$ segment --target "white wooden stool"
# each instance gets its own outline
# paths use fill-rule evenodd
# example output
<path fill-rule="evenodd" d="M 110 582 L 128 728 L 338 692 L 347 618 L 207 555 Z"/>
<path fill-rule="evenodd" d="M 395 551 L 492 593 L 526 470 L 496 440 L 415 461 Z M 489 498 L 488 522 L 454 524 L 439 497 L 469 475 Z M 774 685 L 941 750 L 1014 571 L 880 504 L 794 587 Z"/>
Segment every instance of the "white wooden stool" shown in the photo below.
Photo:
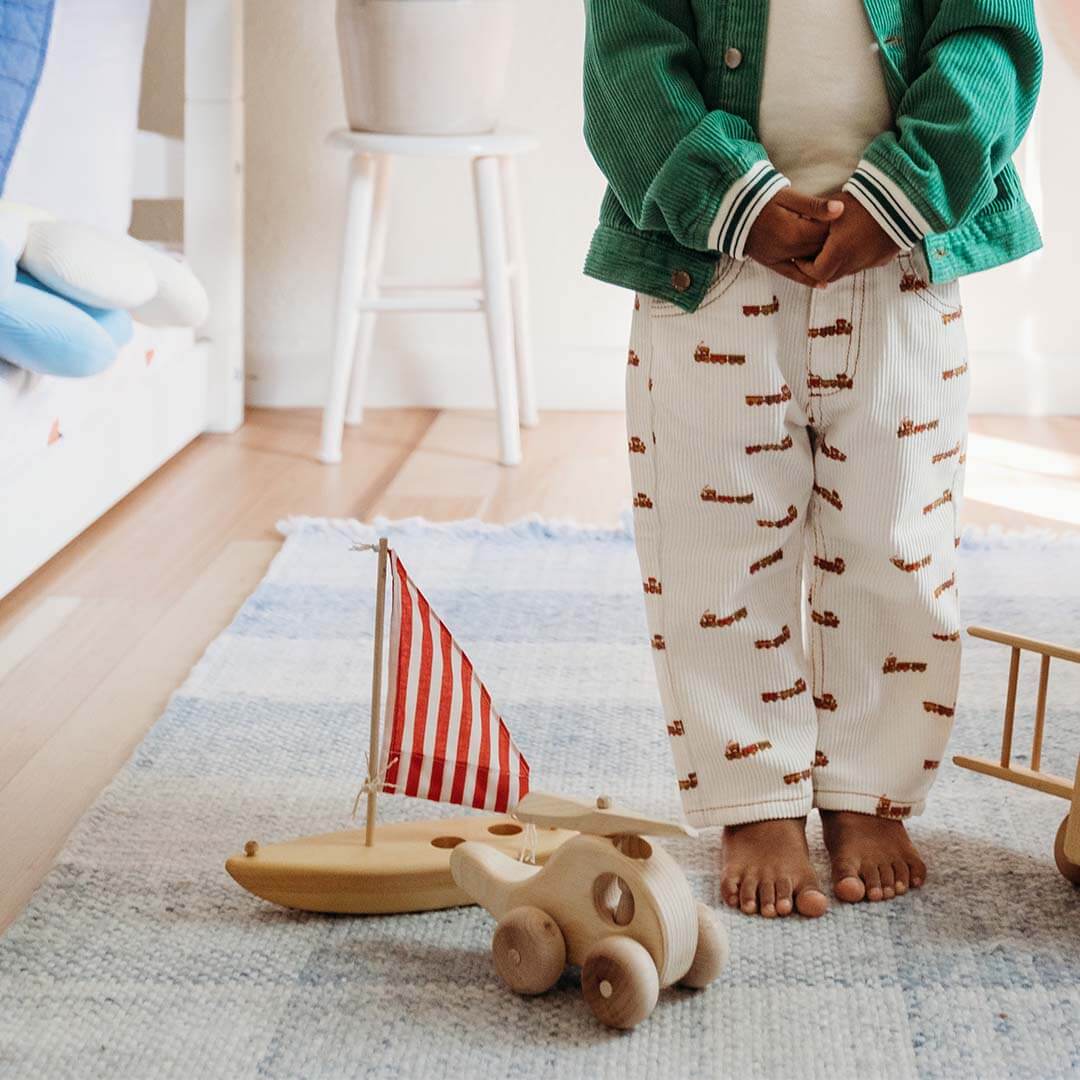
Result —
<path fill-rule="evenodd" d="M 465 136 L 405 136 L 339 130 L 330 135 L 330 143 L 349 152 L 347 217 L 343 236 L 334 351 L 323 419 L 320 460 L 330 464 L 340 462 L 344 422 L 357 425 L 362 419 L 364 389 L 378 312 L 474 312 L 486 315 L 496 402 L 500 463 L 513 466 L 521 461 L 520 425 L 533 426 L 538 422 L 532 380 L 526 274 L 516 182 L 516 157 L 535 148 L 536 138 L 524 133 L 500 133 Z M 382 281 L 381 274 L 386 244 L 392 159 L 395 155 L 469 159 L 473 170 L 483 280 L 460 283 L 417 283 Z"/>

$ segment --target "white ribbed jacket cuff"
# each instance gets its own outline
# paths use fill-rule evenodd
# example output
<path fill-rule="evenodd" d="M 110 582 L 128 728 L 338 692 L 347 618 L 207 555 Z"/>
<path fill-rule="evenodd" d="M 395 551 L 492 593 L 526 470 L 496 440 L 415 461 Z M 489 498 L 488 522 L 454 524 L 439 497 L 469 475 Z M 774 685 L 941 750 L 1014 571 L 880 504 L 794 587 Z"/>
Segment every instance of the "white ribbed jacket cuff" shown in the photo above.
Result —
<path fill-rule="evenodd" d="M 902 251 L 908 251 L 933 229 L 901 189 L 880 170 L 863 159 L 849 180 L 843 185 L 843 190 L 853 196 L 871 215 Z"/>
<path fill-rule="evenodd" d="M 745 258 L 745 245 L 751 229 L 763 208 L 778 191 L 790 185 L 790 181 L 774 167 L 767 158 L 756 163 L 727 190 L 709 233 L 709 248 L 724 252 L 739 260 Z"/>

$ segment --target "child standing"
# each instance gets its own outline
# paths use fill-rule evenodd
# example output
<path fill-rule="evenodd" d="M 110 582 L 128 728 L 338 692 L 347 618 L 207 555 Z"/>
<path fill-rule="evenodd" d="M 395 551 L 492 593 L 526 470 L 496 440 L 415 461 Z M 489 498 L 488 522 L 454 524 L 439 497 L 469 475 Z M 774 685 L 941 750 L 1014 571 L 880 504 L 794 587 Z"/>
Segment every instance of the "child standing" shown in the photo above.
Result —
<path fill-rule="evenodd" d="M 902 823 L 921 811 L 946 747 L 956 703 L 960 650 L 955 561 L 966 436 L 967 359 L 957 278 L 1035 251 L 1039 235 L 1010 159 L 1034 111 L 1042 63 L 1031 0 L 586 0 L 585 135 L 610 183 L 585 272 L 637 291 L 627 370 L 627 414 L 637 545 L 660 692 L 687 818 L 697 826 L 724 826 L 723 898 L 750 915 L 823 914 L 828 904 L 807 858 L 806 815 L 820 809 L 838 899 L 889 899 L 923 883 L 927 872 Z"/>

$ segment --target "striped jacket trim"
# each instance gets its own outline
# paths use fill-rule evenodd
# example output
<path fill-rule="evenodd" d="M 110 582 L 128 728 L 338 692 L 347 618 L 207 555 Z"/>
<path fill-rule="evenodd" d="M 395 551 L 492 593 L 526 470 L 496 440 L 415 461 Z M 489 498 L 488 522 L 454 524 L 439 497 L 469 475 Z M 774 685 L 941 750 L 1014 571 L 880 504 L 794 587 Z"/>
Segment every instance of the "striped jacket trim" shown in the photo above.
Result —
<path fill-rule="evenodd" d="M 873 165 L 863 159 L 843 187 L 844 191 L 852 195 L 871 215 L 902 251 L 908 251 L 933 229 L 896 183 Z"/>
<path fill-rule="evenodd" d="M 708 237 L 709 248 L 728 254 L 738 260 L 745 259 L 745 245 L 751 229 L 762 210 L 778 191 L 790 185 L 790 181 L 765 158 L 754 164 L 747 172 L 729 187 L 722 200 Z"/>

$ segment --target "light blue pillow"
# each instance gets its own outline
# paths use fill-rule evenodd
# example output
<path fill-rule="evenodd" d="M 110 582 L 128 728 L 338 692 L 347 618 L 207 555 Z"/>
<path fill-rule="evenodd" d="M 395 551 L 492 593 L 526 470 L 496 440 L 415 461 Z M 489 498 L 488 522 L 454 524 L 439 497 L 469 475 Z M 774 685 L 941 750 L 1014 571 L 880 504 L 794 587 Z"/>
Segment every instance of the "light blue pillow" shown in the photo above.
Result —
<path fill-rule="evenodd" d="M 87 311 L 47 290 L 21 272 L 7 294 L 0 299 L 0 357 L 14 365 L 34 372 L 69 377 L 85 377 L 95 375 L 109 367 L 118 355 L 118 343 L 104 324 Z M 106 321 L 118 332 L 123 332 L 111 317 L 119 313 L 108 312 Z"/>
<path fill-rule="evenodd" d="M 90 307 L 57 293 L 23 270 L 17 270 L 17 282 L 30 286 L 63 300 L 87 314 L 105 329 L 118 347 L 122 347 L 132 340 L 134 329 L 133 317 L 126 310 Z"/>
<path fill-rule="evenodd" d="M 9 294 L 16 279 L 16 258 L 7 243 L 0 239 L 0 301 Z"/>

